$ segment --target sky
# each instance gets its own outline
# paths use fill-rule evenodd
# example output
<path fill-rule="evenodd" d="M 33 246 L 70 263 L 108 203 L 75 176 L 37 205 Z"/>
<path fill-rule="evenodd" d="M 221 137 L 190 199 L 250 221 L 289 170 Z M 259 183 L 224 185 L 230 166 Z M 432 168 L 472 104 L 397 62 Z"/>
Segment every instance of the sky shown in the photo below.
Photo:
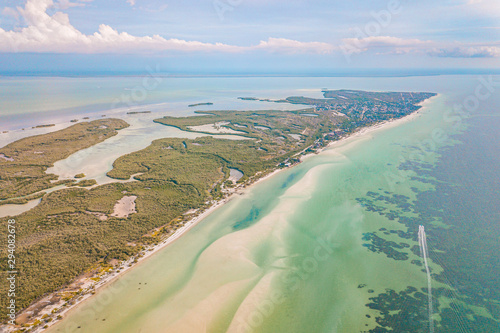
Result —
<path fill-rule="evenodd" d="M 151 68 L 164 72 L 184 74 L 294 74 L 349 73 L 383 70 L 397 71 L 496 70 L 500 69 L 500 0 L 368 0 L 202 0 L 180 1 L 136 0 L 0 0 L 0 73 L 68 73 L 139 72 Z"/>

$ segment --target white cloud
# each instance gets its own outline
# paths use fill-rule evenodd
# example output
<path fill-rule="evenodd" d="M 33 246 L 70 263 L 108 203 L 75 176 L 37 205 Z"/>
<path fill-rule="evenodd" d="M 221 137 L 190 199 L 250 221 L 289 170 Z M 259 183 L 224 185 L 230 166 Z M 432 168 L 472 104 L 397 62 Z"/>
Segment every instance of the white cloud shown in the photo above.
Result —
<path fill-rule="evenodd" d="M 373 48 L 385 48 L 391 49 L 398 53 L 405 53 L 415 49 L 416 48 L 420 48 L 423 46 L 430 45 L 433 43 L 430 41 L 424 41 L 417 39 L 405 39 L 396 37 L 388 36 L 369 36 L 371 37 L 359 38 L 350 38 L 342 39 L 342 43 L 341 48 L 344 50 L 348 50 L 352 53 L 360 53 L 365 52 Z"/>
<path fill-rule="evenodd" d="M 363 38 L 349 38 L 343 39 L 340 48 L 328 43 L 311 41 L 305 42 L 282 38 L 270 38 L 261 41 L 255 45 L 245 46 L 230 45 L 222 43 L 208 43 L 197 41 L 189 41 L 175 38 L 167 39 L 159 35 L 147 36 L 135 36 L 125 32 L 120 32 L 105 23 L 100 25 L 98 31 L 92 34 L 84 34 L 73 26 L 70 22 L 69 16 L 59 9 L 80 6 L 93 0 L 59 0 L 55 3 L 51 0 L 28 0 L 24 8 L 19 7 L 15 9 L 7 7 L 3 9 L 2 14 L 13 17 L 17 20 L 24 20 L 27 26 L 13 30 L 6 31 L 0 28 L 0 52 L 40 52 L 63 53 L 139 53 L 165 51 L 228 52 L 263 51 L 282 53 L 308 53 L 329 54 L 341 50 L 348 54 L 352 54 L 373 51 L 377 53 L 417 53 L 431 56 L 448 57 L 480 58 L 489 57 L 500 57 L 500 48 L 498 43 L 478 45 L 459 43 L 440 43 L 415 39 L 407 39 L 391 36 L 374 36 Z M 48 8 L 56 8 L 56 12 L 50 16 L 47 12 Z"/>
<path fill-rule="evenodd" d="M 468 45 L 464 43 L 439 43 L 432 41 L 425 41 L 417 39 L 406 39 L 389 36 L 373 36 L 364 38 L 351 38 L 343 39 L 340 48 L 347 54 L 364 53 L 374 49 L 377 52 L 398 54 L 411 53 L 417 53 L 426 54 L 431 56 L 465 58 L 473 58 L 500 57 L 500 47 L 493 45 Z"/>
<path fill-rule="evenodd" d="M 428 55 L 442 57 L 465 58 L 487 58 L 500 57 L 500 47 L 494 46 L 474 46 L 470 47 L 463 46 L 459 47 L 455 47 L 442 49 L 435 49 L 430 51 Z"/>
<path fill-rule="evenodd" d="M 126 0 L 126 2 L 132 6 L 135 6 L 136 2 L 136 0 Z"/>
<path fill-rule="evenodd" d="M 219 43 L 207 43 L 196 41 L 189 41 L 177 39 L 166 39 L 158 35 L 140 37 L 131 35 L 126 32 L 119 32 L 108 25 L 101 24 L 98 31 L 89 35 L 84 34 L 71 25 L 68 15 L 58 10 L 52 17 L 47 12 L 48 8 L 54 7 L 54 0 L 28 0 L 24 9 L 18 7 L 18 11 L 25 20 L 28 26 L 18 31 L 6 31 L 0 28 L 0 52 L 44 52 L 67 53 L 107 53 L 126 52 L 133 53 L 170 50 L 189 51 L 205 51 L 238 52 L 257 49 L 268 50 L 274 52 L 313 52 L 324 53 L 329 52 L 334 48 L 330 44 L 318 42 L 302 42 L 286 39 L 270 38 L 266 41 L 261 41 L 258 45 L 242 47 Z M 66 0 L 58 3 L 67 6 L 76 5 Z"/>
<path fill-rule="evenodd" d="M 270 38 L 266 41 L 261 41 L 258 46 L 254 47 L 257 49 L 261 48 L 269 50 L 274 52 L 293 53 L 303 52 L 326 53 L 331 53 L 335 49 L 333 45 L 327 43 L 319 42 L 301 42 L 299 41 L 281 38 Z"/>

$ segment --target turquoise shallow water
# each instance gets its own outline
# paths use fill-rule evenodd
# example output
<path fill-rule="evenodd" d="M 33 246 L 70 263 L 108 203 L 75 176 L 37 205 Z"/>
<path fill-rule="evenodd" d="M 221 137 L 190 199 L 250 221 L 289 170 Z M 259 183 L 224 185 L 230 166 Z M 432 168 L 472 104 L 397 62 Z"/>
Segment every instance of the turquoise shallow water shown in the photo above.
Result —
<path fill-rule="evenodd" d="M 432 91 L 441 93 L 414 120 L 350 139 L 302 163 L 250 188 L 213 213 L 174 243 L 140 264 L 69 314 L 67 318 L 52 328 L 51 332 L 385 332 L 391 329 L 397 332 L 429 332 L 426 276 L 419 255 L 416 234 L 420 223 L 427 229 L 434 302 L 433 317 L 437 332 L 497 332 L 500 298 L 494 289 L 498 284 L 498 236 L 498 174 L 498 145 L 492 137 L 498 137 L 498 94 L 484 99 L 470 112 L 459 114 L 453 112 L 453 105 L 470 101 L 480 83 L 475 77 L 421 77 L 417 78 L 327 79 L 309 79 L 293 83 L 305 89 L 316 87 L 392 90 Z"/>

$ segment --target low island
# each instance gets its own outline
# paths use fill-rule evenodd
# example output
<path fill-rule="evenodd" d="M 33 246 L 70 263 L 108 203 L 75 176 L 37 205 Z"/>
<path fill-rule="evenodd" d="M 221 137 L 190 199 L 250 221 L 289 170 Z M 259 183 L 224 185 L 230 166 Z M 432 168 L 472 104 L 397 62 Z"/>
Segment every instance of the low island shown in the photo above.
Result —
<path fill-rule="evenodd" d="M 148 114 L 152 112 L 150 111 L 130 111 L 132 112 L 127 112 L 127 115 L 145 114 Z"/>
<path fill-rule="evenodd" d="M 209 106 L 215 104 L 211 102 L 205 102 L 203 103 L 197 103 L 188 105 L 188 107 L 204 106 Z"/>
<path fill-rule="evenodd" d="M 150 249 L 210 207 L 218 204 L 235 191 L 276 170 L 299 163 L 302 155 L 312 153 L 363 128 L 409 115 L 420 108 L 419 104 L 436 94 L 429 93 L 392 92 L 388 93 L 345 90 L 332 91 L 324 90 L 324 99 L 295 97 L 274 101 L 307 105 L 303 111 L 221 111 L 199 112 L 190 117 L 165 117 L 153 120 L 157 123 L 187 131 L 208 133 L 212 136 L 194 139 L 168 138 L 156 140 L 148 148 L 117 158 L 107 176 L 119 180 L 135 179 L 130 182 L 117 182 L 96 186 L 95 180 L 69 180 L 71 186 L 46 194 L 41 191 L 60 185 L 56 176 L 44 173 L 49 166 L 77 151 L 89 147 L 114 135 L 129 125 L 120 119 L 110 119 L 81 122 L 60 131 L 19 140 L 0 149 L 0 153 L 7 158 L 0 159 L 0 203 L 24 202 L 27 198 L 42 197 L 40 204 L 15 218 L 18 225 L 22 225 L 17 234 L 17 256 L 24 259 L 18 263 L 18 269 L 31 273 L 18 275 L 19 290 L 17 323 L 31 326 L 46 325 L 56 320 L 58 315 L 94 289 L 85 283 L 104 279 L 106 275 L 124 269 L 124 263 L 133 264 Z M 246 138 L 242 140 L 217 139 L 217 132 L 204 130 L 212 127 L 216 130 L 222 128 L 233 131 Z M 121 203 L 130 201 L 133 206 L 126 215 L 116 211 Z M 0 300 L 2 321 L 6 320 L 6 297 Z M 1 252 L 2 269 L 6 270 L 7 252 Z M 42 318 L 43 308 L 52 306 L 51 314 Z M 1 228 L 0 235 L 5 238 L 7 228 Z M 6 293 L 6 285 L 2 283 L 0 293 Z M 241 175 L 234 181 L 234 169 Z M 85 178 L 77 174 L 74 178 Z"/>

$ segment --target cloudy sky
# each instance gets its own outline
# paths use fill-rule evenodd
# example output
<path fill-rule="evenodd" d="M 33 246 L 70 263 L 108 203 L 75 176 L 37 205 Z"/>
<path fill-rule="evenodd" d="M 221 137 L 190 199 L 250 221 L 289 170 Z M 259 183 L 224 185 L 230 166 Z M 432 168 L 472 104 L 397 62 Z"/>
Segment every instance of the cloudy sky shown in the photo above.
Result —
<path fill-rule="evenodd" d="M 84 71 L 139 71 L 152 64 L 166 71 L 185 73 L 311 73 L 360 70 L 409 68 L 413 69 L 500 68 L 500 0 L 365 0 L 188 0 L 184 1 L 132 0 L 36 0 L 18 1 L 0 0 L 0 71 L 65 71 L 73 69 Z"/>

